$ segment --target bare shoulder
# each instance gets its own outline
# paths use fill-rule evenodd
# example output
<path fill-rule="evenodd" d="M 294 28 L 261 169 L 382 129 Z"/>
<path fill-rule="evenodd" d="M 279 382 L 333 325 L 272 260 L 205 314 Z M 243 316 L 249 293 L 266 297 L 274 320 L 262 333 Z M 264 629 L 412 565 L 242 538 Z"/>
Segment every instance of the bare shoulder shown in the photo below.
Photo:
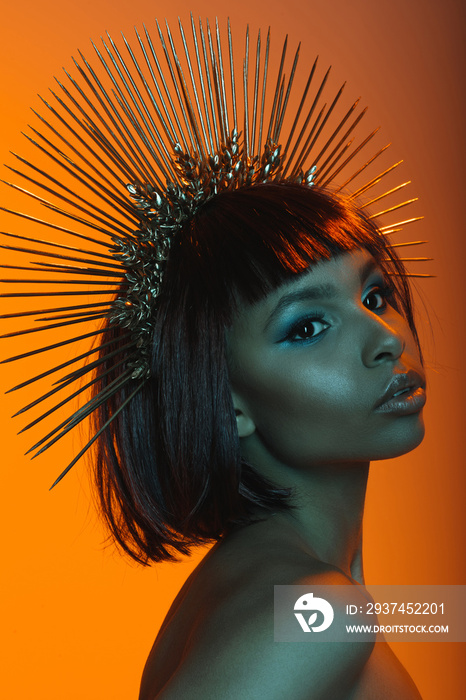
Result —
<path fill-rule="evenodd" d="M 253 548 L 240 539 L 216 548 L 194 575 L 176 603 L 162 634 L 156 642 L 145 672 L 140 700 L 170 700 L 174 699 L 199 700 L 239 698 L 253 700 L 266 697 L 271 699 L 316 700 L 327 698 L 347 698 L 350 690 L 371 654 L 373 644 L 305 643 L 280 643 L 274 641 L 274 585 L 315 584 L 335 586 L 332 606 L 344 605 L 338 596 L 338 586 L 351 582 L 335 568 L 306 556 L 297 548 L 281 546 L 258 537 Z"/>
<path fill-rule="evenodd" d="M 345 698 L 368 659 L 373 645 L 326 643 L 280 643 L 274 641 L 273 591 L 267 590 L 260 581 L 252 581 L 238 591 L 233 591 L 229 599 L 203 616 L 193 633 L 182 664 L 161 698 L 182 697 L 195 699 L 232 698 L 281 700 L 285 697 L 295 700 L 312 700 Z M 318 580 L 322 583 L 326 578 L 319 573 Z M 338 582 L 332 574 L 327 581 Z M 305 580 L 311 584 L 314 579 L 312 575 Z M 191 690 L 186 694 L 189 679 Z M 305 583 L 301 577 L 299 583 Z"/>

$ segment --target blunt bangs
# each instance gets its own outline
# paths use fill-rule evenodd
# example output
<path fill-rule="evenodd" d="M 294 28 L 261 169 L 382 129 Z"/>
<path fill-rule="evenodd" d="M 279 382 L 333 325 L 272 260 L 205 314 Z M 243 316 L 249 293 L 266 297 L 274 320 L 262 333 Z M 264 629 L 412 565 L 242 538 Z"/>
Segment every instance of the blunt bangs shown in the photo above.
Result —
<path fill-rule="evenodd" d="M 192 273 L 203 278 L 206 291 L 216 299 L 218 310 L 223 305 L 223 312 L 230 321 L 237 300 L 254 303 L 295 275 L 303 272 L 315 263 L 352 250 L 366 248 L 385 272 L 394 276 L 395 290 L 398 301 L 408 317 L 410 313 L 401 300 L 408 294 L 406 285 L 400 283 L 404 268 L 372 221 L 347 198 L 338 197 L 318 188 L 300 185 L 267 183 L 217 195 L 198 212 L 184 232 L 180 244 L 180 258 L 174 262 L 178 269 L 182 258 L 188 262 L 187 277 Z"/>

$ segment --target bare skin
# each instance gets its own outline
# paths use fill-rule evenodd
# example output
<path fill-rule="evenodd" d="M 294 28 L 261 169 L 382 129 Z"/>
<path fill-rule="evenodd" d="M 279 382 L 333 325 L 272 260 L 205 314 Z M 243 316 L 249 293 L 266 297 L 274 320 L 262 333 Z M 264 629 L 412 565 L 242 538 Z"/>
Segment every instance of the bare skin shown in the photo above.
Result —
<path fill-rule="evenodd" d="M 353 584 L 359 588 L 356 581 L 338 569 L 315 558 L 287 518 L 276 516 L 266 521 L 249 526 L 227 538 L 213 549 L 188 580 L 173 604 L 148 658 L 141 686 L 140 700 L 218 700 L 255 699 L 330 700 L 421 700 L 413 682 L 386 643 L 302 644 L 281 644 L 273 642 L 273 586 L 279 584 Z M 355 556 L 355 567 L 359 568 L 360 555 Z"/>
<path fill-rule="evenodd" d="M 140 700 L 262 700 L 420 700 L 420 696 L 411 679 L 383 640 L 361 643 L 294 644 L 273 642 L 273 585 L 354 584 L 355 594 L 366 600 L 362 561 L 362 520 L 370 459 L 393 457 L 413 449 L 423 438 L 420 395 L 424 388 L 423 372 L 416 345 L 405 320 L 387 301 L 380 275 L 364 250 L 321 263 L 256 304 L 241 311 L 229 334 L 231 383 L 243 455 L 256 469 L 280 486 L 291 487 L 293 510 L 272 515 L 251 525 L 237 529 L 216 545 L 187 581 L 170 610 L 148 658 L 141 685 Z M 400 405 L 378 408 L 393 378 L 414 377 Z"/>

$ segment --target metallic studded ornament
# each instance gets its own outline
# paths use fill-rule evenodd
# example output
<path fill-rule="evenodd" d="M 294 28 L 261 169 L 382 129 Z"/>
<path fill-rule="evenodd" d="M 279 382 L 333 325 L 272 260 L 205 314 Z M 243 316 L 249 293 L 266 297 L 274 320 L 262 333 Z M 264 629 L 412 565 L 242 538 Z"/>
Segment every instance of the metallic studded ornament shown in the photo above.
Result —
<path fill-rule="evenodd" d="M 378 130 L 356 140 L 355 133 L 366 110 L 358 111 L 358 100 L 345 111 L 340 108 L 344 85 L 330 98 L 324 95 L 330 68 L 318 81 L 317 59 L 304 73 L 300 92 L 292 97 L 298 111 L 289 117 L 287 110 L 297 77 L 299 50 L 287 61 L 287 38 L 276 58 L 271 54 L 270 30 L 264 43 L 260 31 L 254 47 L 250 47 L 249 31 L 235 43 L 228 21 L 223 39 L 218 22 L 214 27 L 191 18 L 189 39 L 180 20 L 178 47 L 167 23 L 164 32 L 156 21 L 157 49 L 146 27 L 142 36 L 137 32 L 132 46 L 123 36 L 124 56 L 109 35 L 100 50 L 93 44 L 97 66 L 92 66 L 82 54 L 74 63 L 74 78 L 68 71 L 47 100 L 42 97 L 43 110 L 26 136 L 37 157 L 29 160 L 14 153 L 18 167 L 7 166 L 16 176 L 7 184 L 33 204 L 32 212 L 0 208 L 23 221 L 25 226 L 46 227 L 47 239 L 10 231 L 3 233 L 9 243 L 0 247 L 28 256 L 26 264 L 1 266 L 32 273 L 27 279 L 12 277 L 2 280 L 8 289 L 17 284 L 22 291 L 1 293 L 3 298 L 25 298 L 28 305 L 24 312 L 5 314 L 3 318 L 36 317 L 33 327 L 3 335 L 7 337 L 54 331 L 51 340 L 2 362 L 16 361 L 77 342 L 98 340 L 99 344 L 12 387 L 11 392 L 52 377 L 52 388 L 21 409 L 16 415 L 35 410 L 45 401 L 48 407 L 21 429 L 27 431 L 89 389 L 100 378 L 122 367 L 120 375 L 42 438 L 29 451 L 41 454 L 95 411 L 105 400 L 125 389 L 126 397 L 109 420 L 113 420 L 149 378 L 151 342 L 158 298 L 171 245 L 181 226 L 206 202 L 221 191 L 267 182 L 289 181 L 346 191 L 354 179 L 373 173 L 349 195 L 360 200 L 400 163 L 378 172 L 372 169 L 387 146 L 365 157 L 366 148 Z M 112 340 L 105 337 L 117 325 L 123 328 L 122 347 L 115 351 Z M 420 218 L 416 217 L 380 227 L 381 235 L 387 235 Z M 407 181 L 361 204 L 361 209 L 402 190 Z M 105 424 L 58 477 L 56 484 L 106 428 Z M 372 215 L 374 219 L 415 202 L 411 198 Z M 65 299 L 61 304 L 32 309 L 42 298 Z M 79 328 L 84 322 L 85 330 L 66 337 L 65 330 Z M 37 206 L 47 211 L 48 219 L 37 215 Z M 417 245 L 424 241 L 415 241 L 394 246 Z M 109 354 L 92 358 L 104 348 Z M 37 290 L 22 289 L 32 282 Z M 111 322 L 99 328 L 103 319 Z"/>

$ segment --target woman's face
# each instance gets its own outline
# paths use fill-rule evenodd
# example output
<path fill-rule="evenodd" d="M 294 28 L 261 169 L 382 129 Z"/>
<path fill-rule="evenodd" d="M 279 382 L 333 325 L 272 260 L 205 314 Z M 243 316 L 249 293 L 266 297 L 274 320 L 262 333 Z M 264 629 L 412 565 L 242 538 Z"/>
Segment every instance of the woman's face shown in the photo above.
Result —
<path fill-rule="evenodd" d="M 310 270 L 278 288 L 256 304 L 242 307 L 228 333 L 229 364 L 233 396 L 244 457 L 259 467 L 275 461 L 291 467 L 302 468 L 307 466 L 388 458 L 402 454 L 416 447 L 423 439 L 424 429 L 421 413 L 425 400 L 425 378 L 416 343 L 406 321 L 390 304 L 390 284 L 367 251 L 359 250 L 318 263 Z"/>

